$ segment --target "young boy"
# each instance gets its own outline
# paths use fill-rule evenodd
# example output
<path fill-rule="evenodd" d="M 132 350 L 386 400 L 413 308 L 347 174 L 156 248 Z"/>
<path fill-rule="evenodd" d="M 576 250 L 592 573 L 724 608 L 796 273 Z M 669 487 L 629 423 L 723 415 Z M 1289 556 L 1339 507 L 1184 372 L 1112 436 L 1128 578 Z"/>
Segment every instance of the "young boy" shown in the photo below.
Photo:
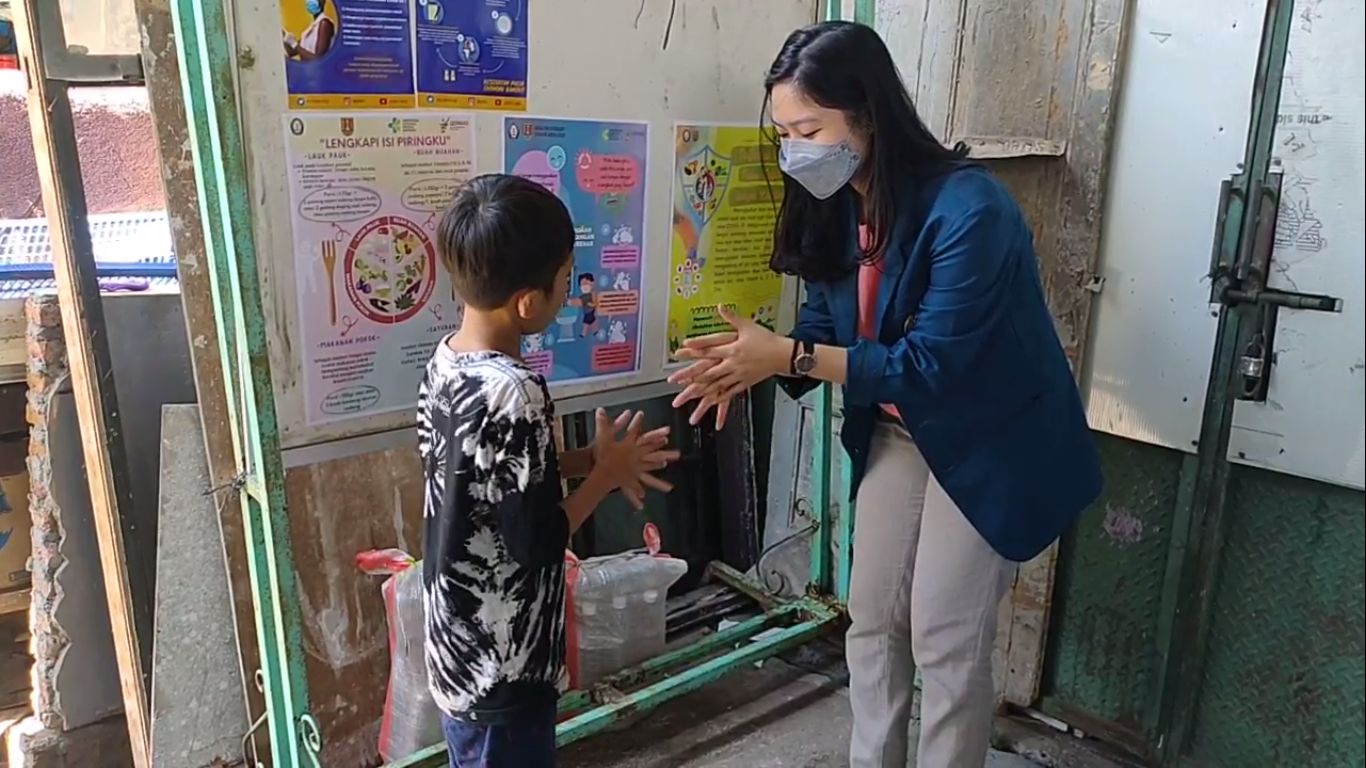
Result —
<path fill-rule="evenodd" d="M 431 692 L 442 714 L 452 768 L 538 768 L 554 766 L 556 706 L 565 663 L 563 554 L 571 535 L 609 493 L 618 489 L 639 507 L 646 487 L 667 491 L 671 486 L 650 474 L 678 457 L 667 448 L 667 428 L 641 434 L 641 414 L 624 413 L 614 423 L 599 409 L 594 446 L 557 455 L 552 438 L 554 411 L 544 378 L 519 359 L 521 336 L 545 329 L 565 302 L 572 267 L 573 225 L 563 204 L 544 187 L 518 177 L 488 174 L 474 179 L 459 191 L 439 224 L 437 248 L 466 309 L 460 329 L 442 342 L 429 362 L 419 396 L 418 431 L 425 478 L 424 547 L 425 654 Z M 572 475 L 585 478 L 574 493 L 562 498 L 561 479 Z"/>

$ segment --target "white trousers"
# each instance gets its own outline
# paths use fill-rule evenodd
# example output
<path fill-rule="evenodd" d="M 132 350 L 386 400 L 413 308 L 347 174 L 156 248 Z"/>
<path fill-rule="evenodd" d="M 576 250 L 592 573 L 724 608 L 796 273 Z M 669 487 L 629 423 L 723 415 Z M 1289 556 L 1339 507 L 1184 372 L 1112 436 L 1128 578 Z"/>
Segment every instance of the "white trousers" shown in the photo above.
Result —
<path fill-rule="evenodd" d="M 851 768 L 907 768 L 909 751 L 908 738 L 916 664 L 921 669 L 922 690 L 917 768 L 982 768 L 989 749 L 994 703 L 991 653 L 996 632 L 998 605 L 1015 573 L 1015 564 L 996 553 L 969 523 L 930 472 L 917 447 L 904 429 L 882 418 L 873 436 L 867 471 L 857 493 L 849 610 L 851 621 L 846 643 L 853 721 L 850 755 Z"/>

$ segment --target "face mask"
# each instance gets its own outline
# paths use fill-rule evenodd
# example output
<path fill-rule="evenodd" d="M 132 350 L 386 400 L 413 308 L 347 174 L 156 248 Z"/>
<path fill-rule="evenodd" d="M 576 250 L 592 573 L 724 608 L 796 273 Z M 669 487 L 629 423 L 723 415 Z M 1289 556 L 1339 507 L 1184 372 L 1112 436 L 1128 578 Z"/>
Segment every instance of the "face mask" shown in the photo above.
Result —
<path fill-rule="evenodd" d="M 305 4 L 307 12 L 311 15 L 315 17 L 323 13 L 323 5 L 322 0 L 306 0 Z"/>
<path fill-rule="evenodd" d="M 818 200 L 825 200 L 832 196 L 849 182 L 860 167 L 862 159 L 858 152 L 853 150 L 848 140 L 829 145 L 806 140 L 785 138 L 780 141 L 779 164 L 780 169 L 799 183 Z"/>

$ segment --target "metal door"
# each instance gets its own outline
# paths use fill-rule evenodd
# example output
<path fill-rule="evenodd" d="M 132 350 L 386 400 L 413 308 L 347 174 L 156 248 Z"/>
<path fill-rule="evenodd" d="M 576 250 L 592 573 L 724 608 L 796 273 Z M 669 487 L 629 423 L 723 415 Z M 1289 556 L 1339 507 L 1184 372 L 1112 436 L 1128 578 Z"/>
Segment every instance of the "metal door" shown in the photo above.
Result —
<path fill-rule="evenodd" d="M 1356 170 L 1359 188 L 1361 148 L 1332 140 L 1360 111 L 1360 97 L 1322 106 L 1307 104 L 1300 89 L 1314 53 L 1327 33 L 1357 41 L 1341 47 L 1343 93 L 1360 87 L 1359 26 L 1348 23 L 1361 12 L 1350 3 L 1271 1 L 1265 6 L 1243 159 L 1218 196 L 1213 252 L 1207 269 L 1189 269 L 1190 251 L 1171 256 L 1181 274 L 1132 274 L 1106 291 L 1140 292 L 1142 311 L 1129 315 L 1127 343 L 1115 344 L 1102 312 L 1093 339 L 1103 345 L 1091 393 L 1092 426 L 1127 438 L 1102 437 L 1108 484 L 1107 494 L 1065 541 L 1043 709 L 1159 764 L 1348 766 L 1362 763 L 1363 523 L 1360 470 L 1361 224 L 1335 229 L 1340 279 L 1327 279 L 1324 230 L 1306 196 L 1307 149 Z M 1213 334 L 1203 398 L 1189 396 L 1189 369 L 1169 350 Z M 1169 15 L 1144 13 L 1140 2 L 1138 45 L 1187 46 Z M 1215 317 L 1198 318 L 1164 310 L 1180 298 L 1160 290 L 1164 280 L 1206 293 Z M 1201 139 L 1193 125 L 1212 105 L 1182 102 L 1180 85 L 1167 82 L 1172 109 L 1168 117 L 1194 143 Z M 1233 5 L 1208 12 L 1207 45 L 1219 46 L 1240 33 Z M 1236 97 L 1240 85 L 1187 68 L 1185 74 Z M 1185 186 L 1161 191 L 1174 196 L 1208 194 Z M 1331 354 L 1305 354 L 1313 346 L 1335 345 Z M 1168 224 L 1150 217 L 1142 224 L 1151 231 Z M 1305 372 L 1330 359 L 1320 373 Z M 1336 118 L 1335 132 L 1320 129 Z"/>

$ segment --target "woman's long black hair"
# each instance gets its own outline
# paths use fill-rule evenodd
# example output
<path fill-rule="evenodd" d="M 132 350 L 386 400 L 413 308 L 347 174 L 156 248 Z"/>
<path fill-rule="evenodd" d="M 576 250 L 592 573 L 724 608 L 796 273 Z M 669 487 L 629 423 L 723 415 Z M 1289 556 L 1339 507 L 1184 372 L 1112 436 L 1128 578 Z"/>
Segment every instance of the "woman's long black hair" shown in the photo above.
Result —
<path fill-rule="evenodd" d="M 800 28 L 788 37 L 765 77 L 764 115 L 768 115 L 773 87 L 783 83 L 793 83 L 810 101 L 823 107 L 844 112 L 852 127 L 870 137 L 860 172 L 867 181 L 868 198 L 864 203 L 864 216 L 871 235 L 860 260 L 865 262 L 877 259 L 885 249 L 898 207 L 897 192 L 905 180 L 927 179 L 943 174 L 962 162 L 968 151 L 961 145 L 951 149 L 941 144 L 921 120 L 884 42 L 871 27 L 849 22 L 827 22 Z M 825 201 L 818 200 L 784 173 L 784 194 L 777 220 L 771 267 L 776 272 L 798 276 L 807 281 L 828 282 L 847 275 L 853 265 L 846 260 L 849 233 L 847 189 Z"/>

